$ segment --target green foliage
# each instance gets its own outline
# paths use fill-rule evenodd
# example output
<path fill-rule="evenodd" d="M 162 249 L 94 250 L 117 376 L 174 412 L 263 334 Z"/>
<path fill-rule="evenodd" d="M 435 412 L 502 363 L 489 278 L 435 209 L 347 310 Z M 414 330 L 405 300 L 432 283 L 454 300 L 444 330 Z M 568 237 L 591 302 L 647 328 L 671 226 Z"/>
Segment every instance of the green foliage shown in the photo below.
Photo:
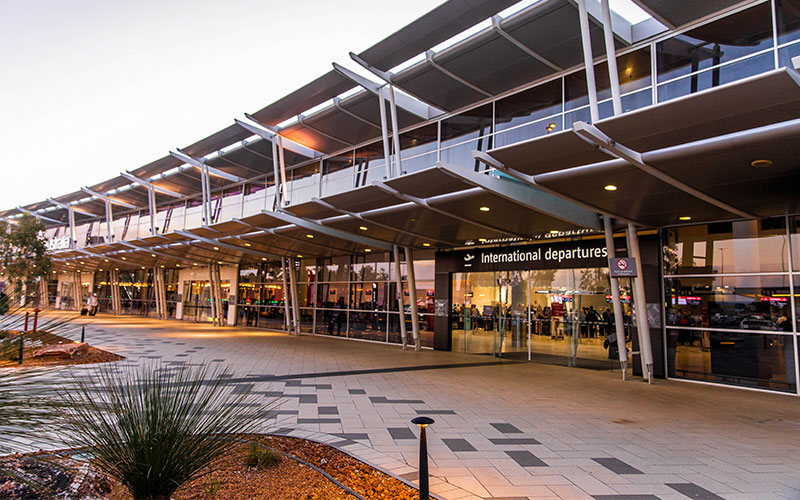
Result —
<path fill-rule="evenodd" d="M 211 478 L 203 482 L 203 490 L 204 494 L 208 497 L 215 497 L 220 490 L 222 485 L 222 481 L 214 478 Z"/>
<path fill-rule="evenodd" d="M 173 368 L 156 362 L 126 372 L 116 366 L 105 365 L 96 370 L 92 377 L 76 379 L 78 390 L 62 392 L 67 408 L 65 413 L 67 435 L 72 446 L 84 446 L 92 449 L 97 466 L 124 485 L 135 499 L 167 499 L 184 483 L 213 472 L 214 460 L 229 452 L 245 434 L 254 432 L 260 424 L 257 418 L 266 418 L 277 401 L 232 392 L 232 386 L 223 384 L 230 373 L 220 368 L 209 370 L 207 366 Z M 89 380 L 99 383 L 97 388 L 90 384 Z"/>
<path fill-rule="evenodd" d="M 276 466 L 280 463 L 281 459 L 280 455 L 269 448 L 262 446 L 257 443 L 251 443 L 245 459 L 245 464 L 250 467 L 265 468 Z"/>
<path fill-rule="evenodd" d="M 5 268 L 4 275 L 19 288 L 23 282 L 31 286 L 35 282 L 35 278 L 47 275 L 51 270 L 52 262 L 47 252 L 46 244 L 42 234 L 45 229 L 45 225 L 31 215 L 23 215 L 15 225 L 0 220 L 0 260 Z"/>

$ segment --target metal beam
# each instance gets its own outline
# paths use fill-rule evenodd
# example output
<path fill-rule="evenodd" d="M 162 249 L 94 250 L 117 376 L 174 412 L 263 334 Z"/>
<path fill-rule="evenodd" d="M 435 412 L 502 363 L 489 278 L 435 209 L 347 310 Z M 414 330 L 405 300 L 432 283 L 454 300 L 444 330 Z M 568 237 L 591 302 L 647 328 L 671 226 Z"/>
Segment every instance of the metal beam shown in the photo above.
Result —
<path fill-rule="evenodd" d="M 499 16 L 493 16 L 491 19 L 492 25 L 492 29 L 498 34 L 524 52 L 536 60 L 549 67 L 555 71 L 560 72 L 564 69 L 538 53 L 514 37 L 502 28 L 501 24 L 502 18 Z"/>
<path fill-rule="evenodd" d="M 328 245 L 318 243 L 311 241 L 307 241 L 310 239 L 303 239 L 280 233 L 278 229 L 287 228 L 296 228 L 296 226 L 292 224 L 278 228 L 268 228 L 247 223 L 239 219 L 234 218 L 233 221 L 256 230 L 261 233 L 269 234 L 274 236 L 306 245 L 310 245 L 316 247 L 326 250 L 336 250 L 345 252 L 349 252 L 349 249 L 342 249 Z M 249 234 L 237 235 L 236 237 L 241 239 Z"/>
<path fill-rule="evenodd" d="M 572 203 L 598 213 L 612 217 L 625 222 L 636 222 L 623 216 L 571 197 L 552 189 L 537 182 L 533 176 L 528 175 L 506 166 L 502 163 L 487 153 L 479 151 L 472 151 L 473 158 L 491 167 L 499 170 L 513 178 Z"/>
<path fill-rule="evenodd" d="M 454 80 L 487 97 L 492 97 L 493 94 L 475 85 L 445 68 L 436 62 L 434 58 L 435 54 L 433 51 L 429 50 L 425 54 L 426 60 L 429 64 L 440 72 L 448 76 Z"/>
<path fill-rule="evenodd" d="M 262 212 L 270 216 L 298 226 L 313 231 L 335 238 L 363 245 L 374 248 L 379 248 L 387 251 L 391 251 L 391 244 L 363 236 L 350 233 L 323 225 L 319 221 L 311 220 L 297 216 L 282 209 L 275 212 L 269 212 Z"/>
<path fill-rule="evenodd" d="M 51 218 L 44 216 L 32 211 L 23 208 L 17 205 L 16 209 L 21 212 L 25 214 L 30 215 L 38 219 L 44 220 L 61 225 L 65 223 L 62 221 Z"/>
<path fill-rule="evenodd" d="M 334 105 L 336 109 L 349 116 L 367 125 L 380 130 L 381 126 L 370 121 L 348 110 L 341 105 L 342 99 L 336 96 L 333 100 Z"/>
<path fill-rule="evenodd" d="M 151 253 L 164 258 L 179 260 L 202 264 L 208 264 L 211 260 L 203 260 L 171 254 L 158 250 L 159 246 L 139 247 L 127 241 L 119 241 L 119 243 L 135 251 L 142 251 Z M 144 240 L 138 239 L 135 241 L 142 241 Z"/>
<path fill-rule="evenodd" d="M 379 227 L 395 232 L 403 234 L 420 239 L 434 242 L 451 246 L 459 246 L 459 244 L 454 242 L 442 240 L 434 237 L 427 236 L 417 233 L 401 229 L 369 219 L 361 214 L 349 211 L 338 207 L 328 202 L 318 198 L 313 197 L 311 201 L 315 203 L 337 212 Z M 324 220 L 320 221 L 324 224 Z"/>
<path fill-rule="evenodd" d="M 47 198 L 47 201 L 56 206 L 63 209 L 68 210 L 72 210 L 79 213 L 89 216 L 94 217 L 98 217 L 98 214 L 93 213 L 76 207 L 70 204 L 63 203 L 56 200 L 52 198 Z"/>
<path fill-rule="evenodd" d="M 622 113 L 622 109 L 620 88 L 613 29 L 611 19 L 609 0 L 601 0 L 600 4 L 604 36 L 604 40 L 607 57 L 607 64 L 609 75 L 612 98 L 613 111 L 615 116 Z"/>
<path fill-rule="evenodd" d="M 242 247 L 220 241 L 218 239 L 203 237 L 187 231 L 177 230 L 175 233 L 188 238 L 209 244 L 252 255 L 274 259 L 280 259 L 281 256 L 256 250 L 248 247 Z"/>
<path fill-rule="evenodd" d="M 593 54 L 591 42 L 590 30 L 586 0 L 576 0 L 579 8 L 579 16 L 583 54 L 584 58 L 585 73 L 587 82 L 587 91 L 589 99 L 591 120 L 593 123 L 599 121 L 599 113 L 596 83 L 593 62 Z"/>
<path fill-rule="evenodd" d="M 436 168 L 450 176 L 472 185 L 517 204 L 561 220 L 570 224 L 581 226 L 598 230 L 602 229 L 597 212 L 581 207 L 534 187 L 527 183 L 522 183 L 515 181 L 505 181 L 496 177 L 475 171 L 471 168 L 460 168 L 453 165 L 448 165 L 438 162 Z"/>
<path fill-rule="evenodd" d="M 178 148 L 177 152 L 170 151 L 170 155 L 183 162 L 202 170 L 204 165 L 209 174 L 234 182 L 243 182 L 245 179 L 239 177 L 225 172 L 209 165 L 202 159 L 195 158 L 184 151 Z"/>
<path fill-rule="evenodd" d="M 272 142 L 275 136 L 280 136 L 280 131 L 262 123 L 249 114 L 245 113 L 245 117 L 253 122 L 253 124 L 234 119 L 235 123 L 250 132 Z M 289 143 L 286 148 L 296 153 L 309 158 L 319 158 L 325 154 L 307 146 L 300 144 L 289 139 Z"/>
<path fill-rule="evenodd" d="M 339 142 L 348 146 L 355 146 L 355 144 L 348 141 L 327 133 L 315 127 L 307 122 L 304 115 L 297 115 L 298 122 L 307 128 L 329 139 Z"/>
<path fill-rule="evenodd" d="M 647 164 L 642 158 L 642 154 L 616 142 L 595 126 L 580 121 L 573 124 L 573 132 L 588 143 L 600 148 L 612 156 L 622 159 L 642 171 L 682 191 L 717 207 L 745 218 L 758 218 L 755 214 L 744 211 L 692 187 Z"/>
<path fill-rule="evenodd" d="M 101 199 L 105 201 L 109 201 L 113 204 L 121 206 L 130 209 L 140 209 L 141 207 L 125 202 L 124 202 L 112 197 L 92 190 L 87 187 L 83 187 L 80 189 L 86 193 Z"/>
<path fill-rule="evenodd" d="M 384 183 L 379 181 L 373 181 L 374 186 L 391 195 L 402 200 L 411 202 L 419 206 L 450 218 L 490 231 L 506 235 L 511 237 L 528 239 L 528 237 L 494 226 L 469 219 L 433 206 L 427 200 L 409 195 L 390 187 Z"/>
<path fill-rule="evenodd" d="M 152 187 L 155 191 L 165 195 L 177 198 L 183 198 L 187 196 L 156 185 L 148 181 L 139 178 L 127 172 L 121 172 L 120 176 L 121 175 L 125 178 L 135 183 L 139 184 L 145 187 Z"/>

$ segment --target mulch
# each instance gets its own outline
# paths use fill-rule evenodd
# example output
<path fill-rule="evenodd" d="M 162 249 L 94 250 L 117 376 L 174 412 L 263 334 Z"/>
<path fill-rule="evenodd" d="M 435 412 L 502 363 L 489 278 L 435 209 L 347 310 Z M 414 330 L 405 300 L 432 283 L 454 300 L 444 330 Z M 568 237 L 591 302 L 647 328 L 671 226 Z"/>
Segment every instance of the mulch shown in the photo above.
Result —
<path fill-rule="evenodd" d="M 21 365 L 15 360 L 0 360 L 0 368 L 9 367 L 40 367 L 53 366 L 74 365 L 109 362 L 119 361 L 125 359 L 124 357 L 95 347 L 90 346 L 87 354 L 83 356 L 69 359 L 44 357 L 45 358 L 32 358 L 33 353 L 42 346 L 49 345 L 75 343 L 71 340 L 51 333 L 38 332 L 35 340 L 41 341 L 40 345 L 24 347 L 23 354 L 23 362 Z"/>
<path fill-rule="evenodd" d="M 179 488 L 172 499 L 179 500 L 355 500 L 353 496 L 314 469 L 284 456 L 278 465 L 264 468 L 249 467 L 244 463 L 250 444 L 242 443 L 210 467 L 210 473 Z M 368 500 L 419 500 L 418 490 L 328 445 L 290 437 L 254 435 L 249 438 L 277 450 L 283 451 L 319 468 Z M 45 454 L 41 453 L 0 457 L 0 471 L 3 467 L 23 471 L 38 478 L 39 483 L 45 485 L 51 493 L 76 500 L 131 500 L 130 496 L 121 484 L 103 474 L 89 463 L 71 458 L 60 452 Z M 0 475 L 0 498 L 11 500 L 32 500 L 41 497 L 32 489 Z"/>

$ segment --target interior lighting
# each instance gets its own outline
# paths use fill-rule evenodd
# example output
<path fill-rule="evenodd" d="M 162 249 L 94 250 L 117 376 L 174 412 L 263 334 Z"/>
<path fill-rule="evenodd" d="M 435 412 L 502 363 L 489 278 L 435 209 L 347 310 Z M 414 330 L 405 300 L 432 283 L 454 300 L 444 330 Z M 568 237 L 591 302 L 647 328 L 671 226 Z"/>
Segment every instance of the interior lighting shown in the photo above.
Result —
<path fill-rule="evenodd" d="M 299 254 L 298 253 L 296 257 L 299 258 L 303 258 L 303 255 Z"/>
<path fill-rule="evenodd" d="M 370 248 L 367 248 L 363 251 L 367 253 L 368 253 L 372 251 Z"/>
<path fill-rule="evenodd" d="M 486 206 L 481 206 L 479 210 L 485 212 L 489 212 L 490 210 L 490 208 Z"/>
<path fill-rule="evenodd" d="M 109 262 L 109 260 L 108 259 L 104 259 L 104 262 Z"/>
<path fill-rule="evenodd" d="M 193 263 L 193 266 L 197 266 L 197 263 Z"/>
<path fill-rule="evenodd" d="M 219 249 L 219 247 L 215 246 L 212 248 L 216 251 L 220 250 Z"/>
<path fill-rule="evenodd" d="M 165 266 L 164 265 L 160 265 L 160 268 L 165 268 Z"/>
<path fill-rule="evenodd" d="M 176 264 L 176 267 L 181 267 L 180 264 Z"/>
<path fill-rule="evenodd" d="M 79 261 L 80 264 L 83 265 L 84 265 L 84 262 L 83 261 Z"/>
<path fill-rule="evenodd" d="M 422 246 L 426 247 L 430 247 L 431 245 L 432 244 L 425 242 L 427 243 L 423 243 Z"/>
<path fill-rule="evenodd" d="M 218 264 L 223 264 L 223 261 L 218 261 Z"/>
<path fill-rule="evenodd" d="M 141 266 L 141 269 L 146 269 L 146 267 L 145 266 Z"/>
<path fill-rule="evenodd" d="M 247 242 L 245 242 L 245 246 L 247 247 L 251 247 L 251 244 Z"/>
<path fill-rule="evenodd" d="M 306 237 L 310 239 L 313 239 L 314 237 L 314 235 L 312 234 L 306 234 Z"/>
<path fill-rule="evenodd" d="M 618 189 L 616 185 L 610 184 L 605 186 L 604 185 L 604 189 L 608 191 L 615 191 Z"/>
<path fill-rule="evenodd" d="M 546 128 L 546 132 L 549 133 L 556 129 L 557 125 L 553 122 L 550 122 Z"/>
<path fill-rule="evenodd" d="M 261 258 L 262 261 L 266 261 L 268 259 L 264 257 Z"/>
<path fill-rule="evenodd" d="M 691 220 L 691 217 L 689 216 L 683 216 L 679 217 L 679 220 L 683 221 L 687 221 Z"/>
<path fill-rule="evenodd" d="M 763 168 L 771 166 L 773 162 L 771 160 L 763 159 L 759 159 L 751 162 L 751 166 L 757 168 Z"/>
<path fill-rule="evenodd" d="M 362 231 L 366 231 L 369 229 L 365 226 L 361 226 L 358 228 Z"/>
<path fill-rule="evenodd" d="M 122 256 L 121 259 L 123 260 L 127 260 L 126 257 Z"/>

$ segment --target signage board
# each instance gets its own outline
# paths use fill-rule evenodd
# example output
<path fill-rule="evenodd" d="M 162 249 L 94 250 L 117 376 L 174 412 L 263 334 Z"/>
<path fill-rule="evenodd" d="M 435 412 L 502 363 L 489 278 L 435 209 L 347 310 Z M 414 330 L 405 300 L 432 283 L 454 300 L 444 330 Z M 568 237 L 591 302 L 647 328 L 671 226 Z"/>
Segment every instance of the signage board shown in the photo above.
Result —
<path fill-rule="evenodd" d="M 46 248 L 48 251 L 61 250 L 70 248 L 70 241 L 69 237 L 64 236 L 66 237 L 54 238 L 47 240 L 46 244 Z"/>
<path fill-rule="evenodd" d="M 530 245 L 519 245 L 495 248 L 472 248 L 465 250 L 446 252 L 437 252 L 436 257 L 436 271 L 457 272 L 467 271 L 471 272 L 513 270 L 560 269 L 595 267 L 604 267 L 608 266 L 607 251 L 604 241 L 600 239 L 593 240 Z"/>
<path fill-rule="evenodd" d="M 627 258 L 619 258 L 609 259 L 609 268 L 610 276 L 615 278 L 624 277 L 637 277 L 635 258 L 625 257 Z"/>

